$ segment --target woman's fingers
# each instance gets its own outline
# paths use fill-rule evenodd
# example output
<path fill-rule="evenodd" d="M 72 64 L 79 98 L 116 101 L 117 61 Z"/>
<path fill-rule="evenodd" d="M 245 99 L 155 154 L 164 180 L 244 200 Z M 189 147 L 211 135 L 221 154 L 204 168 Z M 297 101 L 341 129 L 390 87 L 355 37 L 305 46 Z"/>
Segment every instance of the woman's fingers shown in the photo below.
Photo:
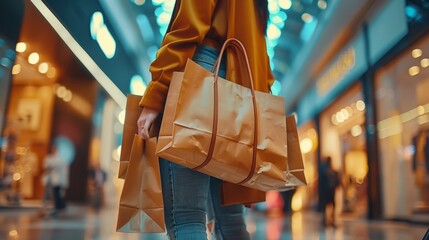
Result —
<path fill-rule="evenodd" d="M 149 134 L 149 130 L 152 124 L 153 119 L 147 119 L 144 124 L 142 130 L 142 135 L 143 139 L 147 140 L 148 139 L 150 138 Z"/>
<path fill-rule="evenodd" d="M 138 131 L 138 135 L 142 137 L 142 138 L 146 140 L 150 138 L 149 134 L 149 130 L 151 126 L 155 120 L 159 113 L 156 111 L 150 109 L 144 108 L 143 108 L 142 112 L 137 122 Z"/>

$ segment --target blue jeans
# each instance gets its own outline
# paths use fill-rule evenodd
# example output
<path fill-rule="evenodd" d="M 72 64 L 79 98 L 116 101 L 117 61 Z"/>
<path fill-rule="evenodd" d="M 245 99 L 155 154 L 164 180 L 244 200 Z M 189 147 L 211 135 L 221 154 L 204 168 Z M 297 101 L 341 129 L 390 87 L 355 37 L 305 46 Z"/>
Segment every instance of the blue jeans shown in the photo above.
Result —
<path fill-rule="evenodd" d="M 164 159 L 160 159 L 160 164 L 162 185 L 165 214 L 165 222 L 169 238 L 175 240 L 198 240 L 207 239 L 206 228 L 208 212 L 213 215 L 215 222 L 215 229 L 216 239 L 237 239 L 242 240 L 249 239 L 249 235 L 247 231 L 243 216 L 243 205 L 221 206 L 221 180 L 204 174 L 168 161 Z M 210 71 L 217 58 L 219 52 L 213 48 L 205 46 L 200 46 L 194 55 L 193 60 Z M 222 63 L 220 73 L 221 78 L 225 76 L 225 64 Z"/>

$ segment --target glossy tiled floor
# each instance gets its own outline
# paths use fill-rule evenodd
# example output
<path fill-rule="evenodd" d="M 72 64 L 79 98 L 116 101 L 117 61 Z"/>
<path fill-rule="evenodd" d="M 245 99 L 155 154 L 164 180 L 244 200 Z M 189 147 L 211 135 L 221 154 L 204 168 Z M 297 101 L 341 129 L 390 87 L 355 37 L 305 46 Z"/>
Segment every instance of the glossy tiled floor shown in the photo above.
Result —
<path fill-rule="evenodd" d="M 343 239 L 364 240 L 368 239 L 381 240 L 420 240 L 428 228 L 421 225 L 412 225 L 404 223 L 380 221 L 370 222 L 360 219 L 339 218 L 337 228 L 321 228 L 320 223 L 320 217 L 317 213 L 311 212 L 296 213 L 289 217 L 268 217 L 263 213 L 249 211 L 246 215 L 249 231 L 254 239 L 258 240 L 268 239 L 272 240 L 283 239 L 291 239 L 296 240 L 305 239 L 316 240 L 329 239 L 338 240 Z M 70 206 L 67 213 L 57 218 L 41 218 L 37 216 L 37 210 L 12 210 L 0 209 L 0 239 L 62 240 L 99 239 L 113 240 L 120 239 L 128 240 L 143 239 L 166 239 L 165 235 L 161 234 L 153 235 L 125 234 L 115 232 L 116 214 L 115 206 L 103 210 L 97 214 L 90 209 L 82 206 Z"/>

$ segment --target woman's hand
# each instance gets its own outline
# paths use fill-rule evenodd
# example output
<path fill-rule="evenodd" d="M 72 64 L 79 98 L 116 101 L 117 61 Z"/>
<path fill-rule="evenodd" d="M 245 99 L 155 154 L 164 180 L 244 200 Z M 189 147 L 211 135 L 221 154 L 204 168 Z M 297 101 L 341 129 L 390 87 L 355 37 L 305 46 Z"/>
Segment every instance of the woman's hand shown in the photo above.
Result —
<path fill-rule="evenodd" d="M 160 112 L 147 108 L 143 108 L 140 116 L 137 122 L 138 130 L 138 135 L 144 139 L 146 140 L 150 138 L 149 135 L 149 130 L 159 113 Z"/>

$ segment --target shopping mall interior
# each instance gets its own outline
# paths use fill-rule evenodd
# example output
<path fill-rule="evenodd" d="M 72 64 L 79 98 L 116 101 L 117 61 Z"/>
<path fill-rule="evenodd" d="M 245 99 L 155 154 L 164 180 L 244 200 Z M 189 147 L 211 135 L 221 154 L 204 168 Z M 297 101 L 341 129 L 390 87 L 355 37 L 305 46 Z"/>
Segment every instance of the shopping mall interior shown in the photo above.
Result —
<path fill-rule="evenodd" d="M 429 93 L 429 9 L 429 0 L 268 0 L 269 17 L 265 39 L 271 68 L 275 79 L 270 93 L 284 98 L 286 113 L 296 118 L 306 184 L 285 192 L 266 191 L 266 201 L 245 209 L 247 228 L 251 239 L 391 239 L 412 240 L 423 239 L 429 225 Z M 116 230 L 120 197 L 124 182 L 119 176 L 128 94 L 143 95 L 152 77 L 149 69 L 166 34 L 175 6 L 176 0 L 62 0 L 0 0 L 0 239 L 167 239 L 166 233 L 121 233 Z M 322 175 L 328 161 L 340 177 L 334 195 L 335 208 L 325 210 L 335 216 L 335 224 L 325 225 L 323 205 L 327 184 Z M 68 185 L 52 194 L 47 190 L 47 161 L 55 150 L 66 170 L 61 176 Z M 51 212 L 56 194 L 62 195 L 65 204 L 61 212 Z M 208 239 L 216 239 L 209 232 Z"/>

